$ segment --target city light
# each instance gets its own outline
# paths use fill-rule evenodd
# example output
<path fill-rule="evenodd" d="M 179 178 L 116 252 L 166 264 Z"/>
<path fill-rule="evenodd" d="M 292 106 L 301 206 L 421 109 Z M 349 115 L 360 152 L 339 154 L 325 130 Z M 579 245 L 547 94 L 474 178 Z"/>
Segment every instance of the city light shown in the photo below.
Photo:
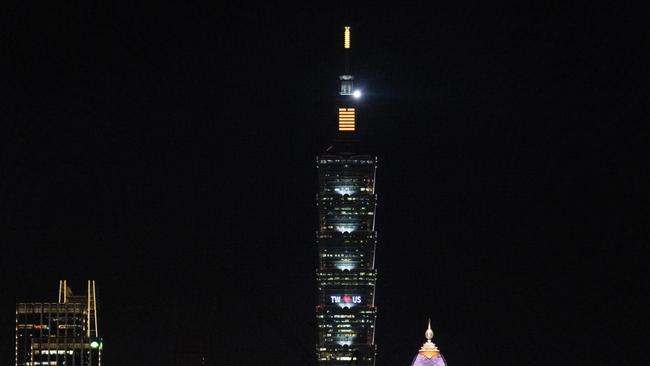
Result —
<path fill-rule="evenodd" d="M 362 95 L 361 91 L 359 90 L 355 90 L 352 95 L 353 95 L 354 98 L 359 99 Z"/>
<path fill-rule="evenodd" d="M 349 195 L 354 193 L 355 192 L 354 187 L 344 186 L 342 187 L 338 187 L 334 189 L 338 194 L 343 195 L 347 194 Z"/>
<path fill-rule="evenodd" d="M 353 264 L 348 263 L 342 264 L 344 263 L 337 263 L 336 266 L 337 269 L 342 270 L 354 270 L 356 267 L 356 265 L 352 263 Z"/>
<path fill-rule="evenodd" d="M 356 227 L 354 226 L 336 226 L 336 230 L 342 233 L 349 233 L 355 231 Z"/>

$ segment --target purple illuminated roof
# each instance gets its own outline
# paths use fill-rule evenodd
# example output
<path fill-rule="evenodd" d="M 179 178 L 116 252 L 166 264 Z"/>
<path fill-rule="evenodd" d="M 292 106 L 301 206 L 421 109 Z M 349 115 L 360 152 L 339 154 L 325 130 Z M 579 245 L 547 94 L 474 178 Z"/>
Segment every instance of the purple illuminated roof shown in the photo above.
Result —
<path fill-rule="evenodd" d="M 446 366 L 446 363 L 443 356 L 441 354 L 430 359 L 422 355 L 418 354 L 415 358 L 412 364 L 412 366 Z"/>

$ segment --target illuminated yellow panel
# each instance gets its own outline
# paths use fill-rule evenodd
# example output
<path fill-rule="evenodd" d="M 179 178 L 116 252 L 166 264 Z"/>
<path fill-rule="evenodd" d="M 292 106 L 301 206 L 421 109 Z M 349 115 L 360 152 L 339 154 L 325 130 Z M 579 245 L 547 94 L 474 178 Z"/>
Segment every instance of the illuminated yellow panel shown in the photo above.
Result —
<path fill-rule="evenodd" d="M 345 27 L 344 38 L 344 47 L 345 49 L 349 49 L 350 47 L 350 27 L 348 26 Z"/>
<path fill-rule="evenodd" d="M 339 108 L 339 131 L 355 131 L 355 108 Z"/>

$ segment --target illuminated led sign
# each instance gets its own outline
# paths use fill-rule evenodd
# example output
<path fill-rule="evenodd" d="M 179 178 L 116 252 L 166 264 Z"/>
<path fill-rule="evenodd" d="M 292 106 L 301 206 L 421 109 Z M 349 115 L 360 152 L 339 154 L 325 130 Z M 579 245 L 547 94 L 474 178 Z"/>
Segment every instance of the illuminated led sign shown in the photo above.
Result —
<path fill-rule="evenodd" d="M 351 132 L 355 131 L 355 108 L 339 108 L 339 131 L 347 131 Z"/>
<path fill-rule="evenodd" d="M 362 297 L 359 295 L 333 295 L 329 297 L 332 304 L 361 304 L 362 302 Z"/>

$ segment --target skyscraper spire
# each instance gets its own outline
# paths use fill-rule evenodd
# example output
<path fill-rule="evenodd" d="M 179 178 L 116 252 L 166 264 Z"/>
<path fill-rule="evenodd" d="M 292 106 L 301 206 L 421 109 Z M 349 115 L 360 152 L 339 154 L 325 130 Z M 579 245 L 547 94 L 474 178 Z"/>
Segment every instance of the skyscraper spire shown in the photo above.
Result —
<path fill-rule="evenodd" d="M 351 39 L 350 26 L 345 26 L 344 29 L 344 48 L 346 49 L 350 49 L 351 43 Z"/>
<path fill-rule="evenodd" d="M 345 68 L 345 74 L 349 74 L 350 72 L 350 63 L 349 56 L 350 58 L 351 40 L 351 35 L 350 26 L 345 26 L 344 29 L 344 36 Z"/>
<path fill-rule="evenodd" d="M 341 100 L 339 104 L 338 113 L 339 120 L 338 131 L 347 134 L 356 131 L 356 122 L 357 116 L 356 105 L 356 101 L 361 95 L 360 91 L 353 89 L 353 83 L 354 77 L 350 71 L 350 64 L 351 34 L 351 26 L 345 26 L 343 40 L 345 63 L 345 73 L 339 76 L 339 79 L 341 83 L 339 94 L 341 96 Z"/>
<path fill-rule="evenodd" d="M 353 81 L 354 77 L 350 73 L 350 60 L 351 38 L 351 26 L 344 26 L 344 51 L 345 65 L 344 74 L 339 76 L 339 80 L 341 81 L 341 86 L 339 94 L 342 96 L 349 96 L 353 95 Z"/>

